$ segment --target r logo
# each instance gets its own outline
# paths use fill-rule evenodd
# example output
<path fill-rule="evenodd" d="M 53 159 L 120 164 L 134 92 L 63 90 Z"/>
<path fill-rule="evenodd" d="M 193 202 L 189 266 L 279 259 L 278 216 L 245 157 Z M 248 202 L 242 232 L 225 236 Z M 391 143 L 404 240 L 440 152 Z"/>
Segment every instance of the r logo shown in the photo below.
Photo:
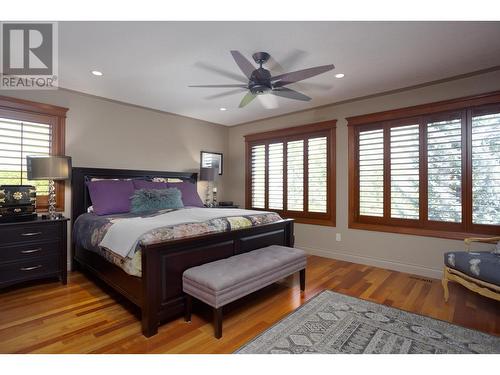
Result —
<path fill-rule="evenodd" d="M 53 24 L 49 23 L 2 23 L 2 68 L 3 75 L 54 75 L 54 65 Z"/>

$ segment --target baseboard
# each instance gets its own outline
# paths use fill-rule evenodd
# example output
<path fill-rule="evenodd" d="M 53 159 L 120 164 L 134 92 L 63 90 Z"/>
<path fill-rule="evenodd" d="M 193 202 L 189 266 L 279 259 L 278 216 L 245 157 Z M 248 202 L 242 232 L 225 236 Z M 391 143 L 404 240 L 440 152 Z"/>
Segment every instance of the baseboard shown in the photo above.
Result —
<path fill-rule="evenodd" d="M 309 254 L 334 259 L 356 263 L 408 273 L 437 279 L 441 279 L 443 274 L 442 269 L 437 269 L 425 267 L 419 265 L 397 262 L 389 260 L 363 256 L 361 255 L 344 253 L 331 250 L 319 249 L 311 248 L 307 246 L 302 246 L 296 243 L 296 247 L 304 250 Z"/>

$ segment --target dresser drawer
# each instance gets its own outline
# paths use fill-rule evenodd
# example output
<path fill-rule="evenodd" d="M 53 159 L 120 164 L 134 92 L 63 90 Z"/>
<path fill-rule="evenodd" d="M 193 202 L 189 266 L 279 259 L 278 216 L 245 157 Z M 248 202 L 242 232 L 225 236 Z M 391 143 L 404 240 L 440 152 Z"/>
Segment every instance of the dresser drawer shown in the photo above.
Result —
<path fill-rule="evenodd" d="M 0 227 L 0 246 L 6 245 L 12 243 L 20 244 L 26 242 L 54 240 L 60 238 L 61 233 L 59 225 L 50 223 L 45 224 L 40 224 L 36 225 L 24 224 Z"/>
<path fill-rule="evenodd" d="M 55 255 L 59 254 L 60 248 L 60 242 L 56 241 L 57 242 L 40 243 L 17 245 L 6 246 L 0 247 L 0 263 L 9 262 L 15 262 L 19 261 L 30 260 L 34 258 L 45 257 L 51 255 Z"/>
<path fill-rule="evenodd" d="M 0 284 L 13 283 L 19 281 L 32 279 L 40 277 L 44 275 L 52 275 L 60 272 L 60 260 L 58 255 L 53 255 L 42 258 L 37 258 L 20 262 L 0 264 Z"/>

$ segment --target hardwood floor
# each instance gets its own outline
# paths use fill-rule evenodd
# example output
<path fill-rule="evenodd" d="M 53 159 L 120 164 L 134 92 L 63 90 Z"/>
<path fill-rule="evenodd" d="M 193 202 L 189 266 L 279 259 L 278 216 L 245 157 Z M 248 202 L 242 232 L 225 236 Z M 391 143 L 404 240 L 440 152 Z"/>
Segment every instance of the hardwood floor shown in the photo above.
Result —
<path fill-rule="evenodd" d="M 298 274 L 266 288 L 228 306 L 225 310 L 223 336 L 221 340 L 214 339 L 210 310 L 201 304 L 195 304 L 193 318 L 190 324 L 184 322 L 182 317 L 161 326 L 158 335 L 148 339 L 142 336 L 136 310 L 129 304 L 119 303 L 116 295 L 100 286 L 79 272 L 71 273 L 68 285 L 63 286 L 57 281 L 11 289 L 0 292 L 0 353 L 230 353 L 269 327 L 322 290 L 327 289 L 454 323 L 466 327 L 500 335 L 500 303 L 477 295 L 454 283 L 450 283 L 450 299 L 448 303 L 444 302 L 440 281 L 357 264 L 312 256 L 308 258 L 306 293 L 300 296 Z"/>

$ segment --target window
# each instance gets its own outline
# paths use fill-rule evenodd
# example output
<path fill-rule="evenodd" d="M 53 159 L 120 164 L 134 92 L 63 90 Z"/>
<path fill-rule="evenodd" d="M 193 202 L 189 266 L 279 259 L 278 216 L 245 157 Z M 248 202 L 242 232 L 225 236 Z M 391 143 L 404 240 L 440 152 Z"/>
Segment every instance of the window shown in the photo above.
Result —
<path fill-rule="evenodd" d="M 27 181 L 26 162 L 26 155 L 64 155 L 64 127 L 66 109 L 7 97 L 0 96 L 0 185 L 9 185 L 28 184 L 37 186 L 37 210 L 47 210 L 48 181 Z M 64 210 L 64 182 L 56 182 L 56 189 L 57 209 Z"/>
<path fill-rule="evenodd" d="M 324 122 L 263 133 L 249 135 L 245 137 L 247 145 L 247 169 L 246 206 L 249 208 L 275 211 L 284 217 L 296 218 L 297 222 L 322 225 L 335 225 L 335 121 Z"/>
<path fill-rule="evenodd" d="M 353 228 L 435 236 L 451 238 L 462 238 L 469 234 L 500 234 L 500 92 L 485 95 L 348 118 L 349 129 L 350 197 L 349 227 Z"/>

